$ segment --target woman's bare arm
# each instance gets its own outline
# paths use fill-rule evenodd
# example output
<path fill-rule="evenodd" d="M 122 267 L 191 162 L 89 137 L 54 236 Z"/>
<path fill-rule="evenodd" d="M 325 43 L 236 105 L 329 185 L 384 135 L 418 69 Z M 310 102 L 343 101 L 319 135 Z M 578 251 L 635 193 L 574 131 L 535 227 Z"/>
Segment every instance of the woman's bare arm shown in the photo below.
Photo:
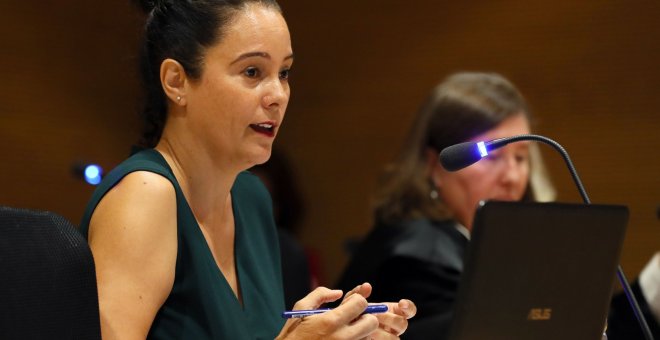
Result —
<path fill-rule="evenodd" d="M 145 339 L 156 314 L 170 293 L 173 286 L 177 253 L 177 228 L 176 197 L 174 187 L 166 178 L 152 172 L 138 171 L 127 175 L 100 201 L 91 218 L 89 230 L 89 241 L 94 257 L 97 275 L 102 335 L 103 339 Z"/>

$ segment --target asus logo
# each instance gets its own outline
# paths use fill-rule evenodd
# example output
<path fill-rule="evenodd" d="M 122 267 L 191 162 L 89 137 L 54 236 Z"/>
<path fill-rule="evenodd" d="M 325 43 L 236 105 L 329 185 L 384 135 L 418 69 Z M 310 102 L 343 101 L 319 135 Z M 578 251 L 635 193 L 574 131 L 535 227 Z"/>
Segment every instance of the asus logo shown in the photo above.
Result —
<path fill-rule="evenodd" d="M 550 320 L 551 318 L 552 309 L 550 308 L 531 308 L 526 319 L 535 321 Z"/>

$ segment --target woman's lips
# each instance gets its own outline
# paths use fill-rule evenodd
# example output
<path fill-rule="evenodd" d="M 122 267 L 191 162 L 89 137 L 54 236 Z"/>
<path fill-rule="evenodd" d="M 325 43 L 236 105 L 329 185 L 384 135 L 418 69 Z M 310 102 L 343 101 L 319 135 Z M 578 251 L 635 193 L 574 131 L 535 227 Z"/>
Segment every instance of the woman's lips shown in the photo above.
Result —
<path fill-rule="evenodd" d="M 275 125 L 271 123 L 260 123 L 256 124 L 251 124 L 248 126 L 258 133 L 271 137 L 274 137 L 275 133 Z"/>
<path fill-rule="evenodd" d="M 516 201 L 518 200 L 514 195 L 510 194 L 506 194 L 504 195 L 497 195 L 491 198 L 491 199 L 501 201 Z"/>

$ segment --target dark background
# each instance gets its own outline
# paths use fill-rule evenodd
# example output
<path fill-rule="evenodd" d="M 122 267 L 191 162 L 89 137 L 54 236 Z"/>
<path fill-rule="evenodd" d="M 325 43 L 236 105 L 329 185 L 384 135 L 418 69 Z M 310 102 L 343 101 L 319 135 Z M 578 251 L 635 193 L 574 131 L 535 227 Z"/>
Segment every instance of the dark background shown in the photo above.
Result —
<path fill-rule="evenodd" d="M 307 206 L 301 239 L 320 254 L 323 284 L 333 284 L 347 258 L 341 247 L 347 238 L 363 235 L 371 225 L 370 198 L 382 167 L 394 157 L 421 101 L 435 84 L 450 73 L 462 70 L 497 71 L 512 79 L 527 98 L 538 121 L 537 132 L 559 141 L 570 153 L 594 203 L 618 203 L 630 206 L 631 218 L 621 263 L 629 276 L 635 276 L 654 251 L 660 250 L 660 225 L 656 216 L 660 198 L 660 163 L 657 150 L 660 145 L 660 2 L 653 0 L 503 1 L 307 1 L 281 0 L 291 30 L 296 58 L 292 78 L 292 97 L 286 119 L 277 143 L 292 160 Z M 139 134 L 138 112 L 140 91 L 136 75 L 137 49 L 144 18 L 127 0 L 113 1 L 8 0 L 0 2 L 0 156 L 0 204 L 54 211 L 77 223 L 93 188 L 72 177 L 71 165 L 79 161 L 95 161 L 108 170 L 125 158 Z M 541 147 L 562 201 L 578 202 L 579 196 L 560 158 L 546 147 Z"/>

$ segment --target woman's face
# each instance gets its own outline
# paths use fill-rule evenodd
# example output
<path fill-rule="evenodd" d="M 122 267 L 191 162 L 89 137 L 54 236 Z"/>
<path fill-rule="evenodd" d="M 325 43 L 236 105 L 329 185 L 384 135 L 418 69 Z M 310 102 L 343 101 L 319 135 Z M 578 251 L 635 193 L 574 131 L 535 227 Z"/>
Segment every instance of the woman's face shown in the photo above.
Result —
<path fill-rule="evenodd" d="M 488 199 L 510 201 L 520 200 L 524 194 L 529 178 L 529 147 L 528 142 L 519 142 L 510 144 L 491 153 L 485 158 L 474 164 L 456 172 L 449 172 L 445 170 L 436 162 L 433 167 L 431 176 L 443 200 L 458 221 L 471 231 L 473 217 L 479 201 Z M 478 136 L 470 141 L 485 141 L 503 137 L 530 133 L 528 120 L 524 115 L 520 114 L 506 119 L 494 128 Z"/>
<path fill-rule="evenodd" d="M 274 139 L 283 120 L 290 94 L 288 76 L 293 60 L 290 36 L 286 22 L 279 12 L 269 7 L 251 3 L 237 12 L 226 28 L 224 34 L 219 43 L 209 48 L 204 55 L 202 78 L 189 84 L 186 96 L 187 114 L 190 115 L 190 127 L 195 135 L 212 155 L 221 155 L 233 164 L 245 169 L 268 160 Z"/>

